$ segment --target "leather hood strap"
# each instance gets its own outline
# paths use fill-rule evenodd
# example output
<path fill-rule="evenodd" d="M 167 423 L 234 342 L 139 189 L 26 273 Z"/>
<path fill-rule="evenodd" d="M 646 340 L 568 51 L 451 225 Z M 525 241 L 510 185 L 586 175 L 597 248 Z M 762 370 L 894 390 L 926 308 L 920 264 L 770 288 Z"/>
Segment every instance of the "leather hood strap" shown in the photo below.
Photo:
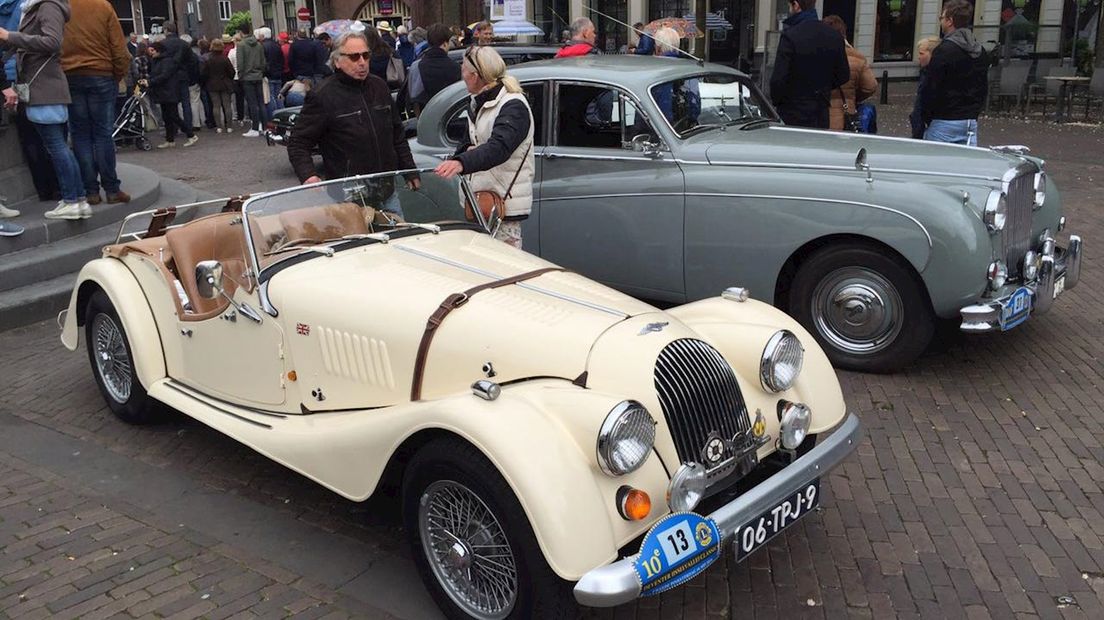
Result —
<path fill-rule="evenodd" d="M 560 267 L 547 267 L 484 283 L 468 289 L 463 292 L 450 294 L 429 317 L 417 352 L 414 369 L 411 392 L 411 402 L 420 400 L 425 368 L 431 343 L 437 329 L 448 315 L 455 309 L 467 303 L 472 296 L 482 291 L 497 288 L 514 284 L 537 277 L 546 273 L 566 270 Z"/>

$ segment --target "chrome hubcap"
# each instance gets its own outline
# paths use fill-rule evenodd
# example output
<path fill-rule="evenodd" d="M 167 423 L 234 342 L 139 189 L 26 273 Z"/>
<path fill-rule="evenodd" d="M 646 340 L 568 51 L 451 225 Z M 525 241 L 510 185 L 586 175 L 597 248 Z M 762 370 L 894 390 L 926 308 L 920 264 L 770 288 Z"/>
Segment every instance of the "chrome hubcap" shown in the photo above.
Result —
<path fill-rule="evenodd" d="M 452 601 L 473 617 L 488 620 L 505 618 L 513 609 L 517 599 L 518 581 L 516 562 L 503 528 L 486 504 L 470 489 L 455 481 L 436 481 L 427 488 L 420 499 L 418 522 L 422 547 L 433 573 Z"/>
<path fill-rule="evenodd" d="M 837 348 L 853 354 L 872 354 L 889 346 L 898 336 L 902 327 L 903 309 L 901 298 L 896 288 L 879 273 L 860 267 L 845 267 L 829 273 L 815 288 L 812 301 L 812 315 L 817 329 L 821 336 Z"/>
<path fill-rule="evenodd" d="M 132 387 L 131 370 L 132 366 L 121 331 L 111 316 L 100 313 L 93 319 L 92 330 L 92 342 L 88 344 L 92 346 L 97 371 L 106 390 L 112 399 L 121 404 L 126 403 L 130 396 Z"/>

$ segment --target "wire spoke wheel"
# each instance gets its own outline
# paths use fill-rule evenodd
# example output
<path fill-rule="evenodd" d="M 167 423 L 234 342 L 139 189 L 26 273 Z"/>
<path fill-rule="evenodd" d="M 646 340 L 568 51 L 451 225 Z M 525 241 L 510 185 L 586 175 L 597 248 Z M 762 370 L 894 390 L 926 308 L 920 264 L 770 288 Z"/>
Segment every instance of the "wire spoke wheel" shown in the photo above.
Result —
<path fill-rule="evenodd" d="M 433 573 L 452 601 L 472 617 L 489 620 L 503 619 L 511 613 L 518 599 L 518 569 L 513 550 L 502 526 L 492 511 L 475 492 L 460 483 L 448 480 L 438 480 L 427 486 L 419 501 L 418 522 L 422 547 Z"/>
<path fill-rule="evenodd" d="M 132 362 L 122 332 L 112 317 L 100 312 L 93 320 L 91 345 L 97 371 L 109 396 L 118 403 L 123 404 L 130 399 L 132 387 Z"/>

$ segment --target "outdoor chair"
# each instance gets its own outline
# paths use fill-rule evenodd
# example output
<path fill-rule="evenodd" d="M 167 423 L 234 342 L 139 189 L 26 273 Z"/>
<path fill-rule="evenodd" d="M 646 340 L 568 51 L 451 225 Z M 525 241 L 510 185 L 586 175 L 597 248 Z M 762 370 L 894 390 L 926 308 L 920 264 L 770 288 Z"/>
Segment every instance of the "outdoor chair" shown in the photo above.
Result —
<path fill-rule="evenodd" d="M 1091 109 L 1096 103 L 1100 103 L 1100 117 L 1096 120 L 1104 120 L 1104 68 L 1097 67 L 1093 74 L 1092 78 L 1084 94 L 1085 104 L 1085 121 L 1090 120 Z"/>
<path fill-rule="evenodd" d="M 1014 100 L 1016 107 L 1022 115 L 1029 72 L 1031 66 L 1029 62 L 1021 61 L 1013 61 L 1001 67 L 996 91 L 990 97 L 995 98 L 998 108 L 1002 107 L 1001 102 L 1006 99 Z"/>
<path fill-rule="evenodd" d="M 1027 114 L 1030 115 L 1032 103 L 1041 101 L 1043 105 L 1042 115 L 1046 117 L 1048 103 L 1053 101 L 1058 106 L 1066 104 L 1059 99 L 1063 91 L 1061 82 L 1057 80 L 1046 80 L 1042 77 L 1043 83 L 1042 89 L 1035 89 L 1036 84 L 1032 84 L 1025 101 Z M 1072 67 L 1057 67 L 1050 70 L 1048 75 L 1052 77 L 1072 76 L 1076 75 L 1076 69 Z"/>
<path fill-rule="evenodd" d="M 1029 97 L 1038 92 L 1044 90 L 1048 81 L 1044 79 L 1054 69 L 1062 66 L 1062 58 L 1041 58 L 1035 61 L 1032 71 L 1030 75 L 1030 82 L 1028 88 L 1028 95 Z"/>

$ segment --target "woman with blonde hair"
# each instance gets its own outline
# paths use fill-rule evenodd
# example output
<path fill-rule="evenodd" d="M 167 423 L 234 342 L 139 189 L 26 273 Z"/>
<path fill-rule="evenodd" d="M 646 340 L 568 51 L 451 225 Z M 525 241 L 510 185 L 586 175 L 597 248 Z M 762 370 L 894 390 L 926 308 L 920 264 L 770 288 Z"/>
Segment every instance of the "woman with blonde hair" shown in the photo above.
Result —
<path fill-rule="evenodd" d="M 911 137 L 915 139 L 923 139 L 926 128 L 926 124 L 923 118 L 922 103 L 923 92 L 927 84 L 927 73 L 926 69 L 931 59 L 931 52 L 940 44 L 940 38 L 933 36 L 929 36 L 919 39 L 916 44 L 917 52 L 916 57 L 920 68 L 916 96 L 913 109 L 909 117 L 911 128 Z"/>
<path fill-rule="evenodd" d="M 532 149 L 534 125 L 532 111 L 519 83 L 506 73 L 506 65 L 494 47 L 477 47 L 468 48 L 464 54 L 461 66 L 461 76 L 471 96 L 468 111 L 468 134 L 453 156 L 439 165 L 434 172 L 446 179 L 458 174 L 469 175 L 469 183 L 473 192 L 491 192 L 502 198 L 505 204 L 504 220 L 495 237 L 520 249 L 522 245 L 521 222 L 529 216 L 532 203 L 534 160 Z"/>
<path fill-rule="evenodd" d="M 829 129 L 837 131 L 845 130 L 845 113 L 856 114 L 858 105 L 876 92 L 878 83 L 867 59 L 847 41 L 847 26 L 840 16 L 828 15 L 821 21 L 841 34 L 844 40 L 845 50 L 850 72 L 848 81 L 831 92 L 830 117 Z"/>

